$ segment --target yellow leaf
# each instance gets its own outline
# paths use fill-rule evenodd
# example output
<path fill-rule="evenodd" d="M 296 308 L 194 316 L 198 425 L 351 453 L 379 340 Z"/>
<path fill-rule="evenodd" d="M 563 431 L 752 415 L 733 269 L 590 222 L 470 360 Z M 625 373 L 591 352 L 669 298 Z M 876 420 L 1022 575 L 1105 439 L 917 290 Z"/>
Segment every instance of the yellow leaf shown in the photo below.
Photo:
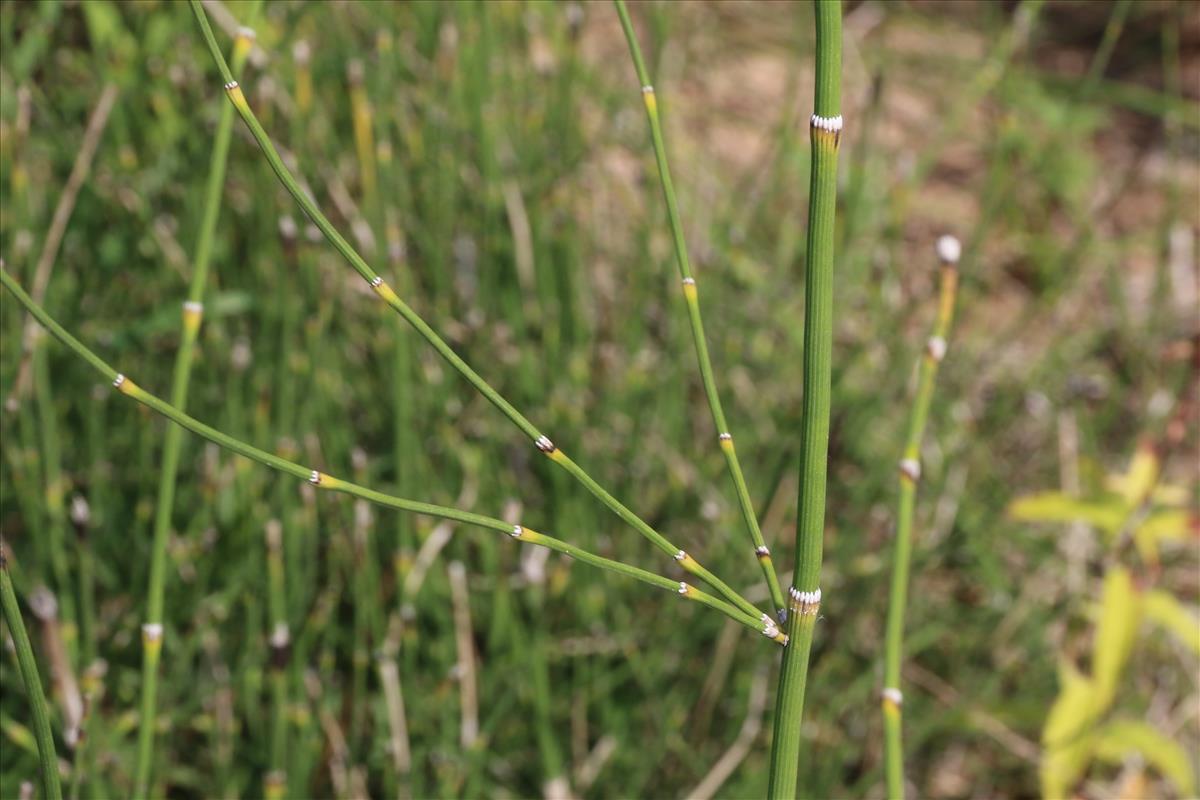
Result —
<path fill-rule="evenodd" d="M 1094 700 L 1096 692 L 1093 682 L 1065 660 L 1060 664 L 1059 673 L 1060 691 L 1047 716 L 1042 733 L 1042 743 L 1050 750 L 1061 748 L 1077 738 L 1095 716 Z"/>
<path fill-rule="evenodd" d="M 1108 762 L 1120 763 L 1131 752 L 1139 753 L 1175 786 L 1181 797 L 1195 797 L 1195 782 L 1188 753 L 1181 744 L 1165 736 L 1146 723 L 1129 720 L 1116 720 L 1103 727 L 1094 738 L 1095 756 Z"/>
<path fill-rule="evenodd" d="M 1056 800 L 1071 796 L 1071 789 L 1085 773 L 1092 757 L 1094 736 L 1089 734 L 1078 738 L 1067 744 L 1043 752 L 1039 772 L 1042 794 L 1046 800 Z"/>
<path fill-rule="evenodd" d="M 1142 504 L 1149 495 L 1157 481 L 1159 469 L 1159 460 L 1151 444 L 1143 443 L 1138 448 L 1127 472 L 1121 476 L 1114 476 L 1110 481 L 1110 485 L 1123 496 L 1129 507 L 1136 507 Z"/>
<path fill-rule="evenodd" d="M 1113 567 L 1105 576 L 1103 592 L 1093 647 L 1092 669 L 1096 692 L 1095 700 L 1098 714 L 1106 710 L 1114 698 L 1121 673 L 1132 650 L 1140 616 L 1140 597 L 1127 570 L 1122 567 Z"/>
<path fill-rule="evenodd" d="M 1081 521 L 1108 533 L 1115 533 L 1123 524 L 1128 515 L 1128 510 L 1119 499 L 1095 501 L 1086 501 L 1058 492 L 1045 492 L 1018 498 L 1009 505 L 1008 514 L 1014 520 L 1036 522 L 1070 522 Z"/>
<path fill-rule="evenodd" d="M 1147 619 L 1166 629 L 1176 636 L 1195 653 L 1200 654 L 1200 619 L 1190 612 L 1173 596 L 1163 590 L 1152 590 L 1143 595 L 1142 610 Z"/>

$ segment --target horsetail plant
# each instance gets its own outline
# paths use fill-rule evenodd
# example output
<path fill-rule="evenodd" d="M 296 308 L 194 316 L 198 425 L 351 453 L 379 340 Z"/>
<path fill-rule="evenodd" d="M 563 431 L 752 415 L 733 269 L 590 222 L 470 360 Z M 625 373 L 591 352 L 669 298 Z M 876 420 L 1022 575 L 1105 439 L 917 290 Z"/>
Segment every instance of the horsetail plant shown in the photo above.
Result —
<path fill-rule="evenodd" d="M 881 696 L 885 728 L 885 763 L 888 800 L 902 800 L 905 795 L 902 741 L 902 712 L 903 696 L 900 685 L 904 621 L 911 559 L 913 519 L 917 483 L 921 475 L 920 448 L 929 413 L 937 372 L 947 350 L 947 338 L 953 317 L 958 281 L 957 266 L 961 253 L 961 244 L 953 236 L 943 236 L 936 243 L 936 253 L 940 262 L 938 310 L 933 330 L 921 358 L 916 393 L 911 413 L 904 452 L 899 464 L 900 493 L 886 634 L 884 687 Z"/>
<path fill-rule="evenodd" d="M 35 303 L 6 270 L 0 268 L 0 283 L 54 336 L 111 382 L 117 391 L 182 427 L 227 450 L 296 478 L 304 480 L 316 488 L 347 494 L 390 508 L 456 521 L 504 533 L 521 542 L 537 545 L 565 554 L 577 561 L 620 574 L 678 594 L 713 609 L 783 645 L 788 639 L 766 615 L 755 616 L 728 602 L 705 592 L 683 581 L 676 581 L 656 573 L 591 553 L 569 543 L 522 526 L 481 514 L 389 495 L 299 464 L 270 453 L 221 432 L 197 420 L 139 386 L 131 379 L 120 373 L 71 335 L 40 306 Z"/>
<path fill-rule="evenodd" d="M 782 622 L 785 603 L 769 550 L 765 543 L 736 452 L 732 435 L 723 410 L 706 341 L 699 304 L 697 283 L 693 275 L 677 201 L 667 159 L 655 91 L 645 65 L 631 20 L 623 0 L 614 0 L 640 84 L 650 129 L 652 142 L 673 241 L 683 294 L 686 302 L 689 322 L 704 390 L 717 433 L 718 442 L 734 485 L 741 514 L 752 541 L 755 555 L 764 573 L 775 612 Z"/>
<path fill-rule="evenodd" d="M 179 460 L 182 429 L 169 425 L 165 432 L 154 521 L 146 618 L 142 629 L 143 659 L 140 718 L 134 792 L 136 797 L 146 797 L 150 791 L 157 699 L 157 679 L 162 650 L 167 539 L 170 530 Z M 183 302 L 180 344 L 176 354 L 170 396 L 170 403 L 177 408 L 186 408 L 195 347 L 202 318 L 212 244 L 220 210 L 232 125 L 232 112 L 222 109 L 215 134 L 203 209 L 195 251 L 187 299 Z M 232 70 L 240 74 L 254 41 L 254 30 L 244 26 L 237 33 L 233 47 Z M 251 15 L 258 9 L 256 1 L 252 6 Z"/>
<path fill-rule="evenodd" d="M 785 648 L 776 701 L 775 731 L 770 768 L 769 796 L 775 799 L 796 797 L 801 741 L 801 725 L 811 645 L 821 600 L 819 583 L 823 548 L 830 409 L 833 312 L 833 258 L 838 155 L 842 126 L 840 106 L 841 58 L 841 0 L 818 0 L 814 7 L 816 34 L 815 105 L 810 124 L 812 159 L 806 266 L 800 485 L 793 585 L 790 589 L 786 623 L 791 644 Z"/>
<path fill-rule="evenodd" d="M 408 322 L 438 353 L 443 359 L 531 440 L 537 449 L 581 484 L 614 513 L 662 551 L 677 561 L 682 569 L 706 582 L 746 616 L 767 620 L 759 626 L 760 631 L 771 638 L 784 639 L 775 622 L 685 551 L 672 543 L 607 491 L 457 354 L 444 339 L 378 275 L 332 224 L 288 169 L 233 76 L 216 42 L 200 0 L 189 0 L 210 52 L 225 82 L 226 94 L 241 117 L 279 180 L 336 250 L 369 285 L 382 300 Z"/>
<path fill-rule="evenodd" d="M 62 796 L 57 757 L 48 715 L 47 704 L 28 633 L 24 625 L 16 595 L 13 586 L 4 542 L 0 540 L 0 609 L 8 626 L 15 651 L 20 675 L 29 700 L 41 772 L 43 795 L 50 800 L 61 800 Z"/>

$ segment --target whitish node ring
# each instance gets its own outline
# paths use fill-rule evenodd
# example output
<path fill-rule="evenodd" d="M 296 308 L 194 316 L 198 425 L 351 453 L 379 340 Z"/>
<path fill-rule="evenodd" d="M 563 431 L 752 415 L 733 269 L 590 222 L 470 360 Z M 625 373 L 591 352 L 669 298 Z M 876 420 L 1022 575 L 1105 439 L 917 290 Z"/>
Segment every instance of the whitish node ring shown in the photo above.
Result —
<path fill-rule="evenodd" d="M 904 459 L 899 462 L 900 472 L 914 482 L 920 478 L 921 472 L 921 467 L 919 461 L 912 459 Z"/>
<path fill-rule="evenodd" d="M 932 336 L 927 343 L 927 351 L 931 358 L 936 362 L 941 362 L 945 356 L 947 351 L 947 342 L 942 336 Z"/>
<path fill-rule="evenodd" d="M 779 634 L 779 630 L 776 624 L 768 615 L 764 613 L 761 618 L 765 628 L 762 630 L 762 634 L 768 638 L 775 639 Z"/>
<path fill-rule="evenodd" d="M 755 554 L 759 557 L 765 557 L 770 555 L 770 551 L 766 545 L 755 547 Z"/>
<path fill-rule="evenodd" d="M 685 581 L 680 581 L 679 586 L 678 593 L 685 596 L 688 592 L 689 586 Z"/>
<path fill-rule="evenodd" d="M 697 281 L 692 277 L 686 277 L 682 279 L 682 284 L 686 286 L 695 286 Z"/>
<path fill-rule="evenodd" d="M 799 590 L 794 587 L 789 587 L 789 594 L 797 605 L 804 607 L 820 605 L 822 594 L 820 588 L 810 592 L 804 592 Z"/>
<path fill-rule="evenodd" d="M 279 622 L 274 627 L 269 642 L 272 647 L 276 649 L 281 649 L 287 646 L 290 641 L 290 629 L 286 622 Z"/>
<path fill-rule="evenodd" d="M 143 636 L 147 641 L 154 642 L 161 641 L 163 634 L 163 626 L 159 623 L 145 623 L 141 628 Z"/>
<path fill-rule="evenodd" d="M 111 384 L 116 388 L 119 388 L 126 380 L 125 375 L 118 373 Z"/>
<path fill-rule="evenodd" d="M 223 85 L 226 91 L 231 91 L 239 86 L 238 82 L 236 80 L 232 80 Z"/>
<path fill-rule="evenodd" d="M 832 118 L 828 118 L 813 114 L 810 121 L 811 126 L 823 130 L 830 132 L 838 132 L 842 129 L 843 123 L 843 119 L 841 115 Z"/>
<path fill-rule="evenodd" d="M 886 700 L 897 706 L 903 705 L 903 694 L 898 688 L 888 687 L 882 690 L 881 695 Z"/>
<path fill-rule="evenodd" d="M 732 435 L 727 432 L 721 432 L 718 437 L 720 441 L 732 441 Z"/>
<path fill-rule="evenodd" d="M 517 524 L 512 527 L 510 534 L 513 538 L 520 538 L 523 533 L 523 529 L 521 525 Z"/>
<path fill-rule="evenodd" d="M 535 442 L 535 446 L 544 453 L 548 453 L 552 452 L 556 449 L 554 443 L 549 438 L 544 435 L 540 435 Z"/>
<path fill-rule="evenodd" d="M 371 287 L 376 288 L 383 284 L 383 277 L 378 275 L 371 279 L 370 284 Z"/>
<path fill-rule="evenodd" d="M 185 312 L 198 314 L 203 312 L 203 303 L 196 301 L 188 300 L 183 302 L 183 308 Z"/>
<path fill-rule="evenodd" d="M 311 472 L 309 479 L 309 483 L 315 485 L 319 485 L 321 481 L 321 473 L 317 470 L 313 469 Z"/>
<path fill-rule="evenodd" d="M 650 94 L 654 93 L 654 89 L 652 85 L 647 84 L 643 86 L 641 90 L 643 94 Z"/>
<path fill-rule="evenodd" d="M 687 554 L 684 550 L 680 549 L 673 557 L 676 561 L 682 562 L 687 558 Z"/>

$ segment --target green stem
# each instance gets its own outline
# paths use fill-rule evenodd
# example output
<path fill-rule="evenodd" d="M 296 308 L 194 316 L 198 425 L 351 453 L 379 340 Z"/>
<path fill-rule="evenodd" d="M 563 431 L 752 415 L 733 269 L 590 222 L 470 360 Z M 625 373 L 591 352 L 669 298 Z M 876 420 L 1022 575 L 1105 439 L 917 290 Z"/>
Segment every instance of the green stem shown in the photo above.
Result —
<path fill-rule="evenodd" d="M 50 725 L 46 701 L 28 633 L 24 625 L 10 575 L 4 545 L 0 543 L 0 604 L 15 648 L 19 671 L 30 703 L 41 771 L 44 796 L 50 800 L 61 800 L 62 796 L 57 757 Z"/>
<path fill-rule="evenodd" d="M 216 42 L 200 0 L 190 0 L 206 42 L 226 84 L 226 93 L 247 126 L 279 180 L 332 245 L 386 303 L 402 317 L 468 382 L 548 455 L 561 453 L 541 431 L 494 389 L 471 367 L 373 270 L 324 215 L 288 169 L 261 124 L 248 104 L 243 92 L 233 77 Z M 565 468 L 578 479 L 605 505 L 665 552 L 674 556 L 682 551 L 669 542 L 591 479 L 583 480 L 587 473 L 565 457 L 552 459 Z M 720 581 L 708 581 L 727 599 L 747 613 L 761 617 L 762 613 L 741 595 Z M 708 570 L 691 572 L 708 580 Z"/>
<path fill-rule="evenodd" d="M 171 524 L 180 452 L 182 429 L 168 425 L 165 435 L 155 509 L 147 606 L 143 640 L 142 685 L 134 797 L 147 797 L 150 790 L 157 704 L 157 684 L 159 663 L 161 659 L 167 544 Z M 181 341 L 175 359 L 170 396 L 171 405 L 181 409 L 186 407 L 195 346 L 201 321 L 213 238 L 220 211 L 232 125 L 232 112 L 222 108 L 213 144 L 203 212 L 196 245 L 188 294 L 182 309 Z M 232 63 L 234 72 L 240 73 L 251 48 L 254 35 L 247 29 L 241 29 L 234 42 Z M 249 13 L 254 16 L 258 7 L 256 2 Z"/>
<path fill-rule="evenodd" d="M 705 337 L 698 298 L 697 285 L 692 272 L 676 196 L 668 164 L 656 98 L 625 3 L 621 0 L 614 0 L 641 85 L 661 186 L 667 209 L 689 322 L 703 385 L 722 451 L 734 486 L 744 523 L 751 536 L 757 558 L 764 573 L 776 614 L 784 610 L 784 598 L 770 554 L 763 537 L 723 410 Z"/>
<path fill-rule="evenodd" d="M 771 634 L 771 638 L 783 645 L 787 639 L 771 625 L 764 626 L 761 616 L 748 613 L 730 603 L 707 594 L 696 588 L 646 570 L 593 554 L 557 539 L 477 513 L 396 497 L 314 470 L 265 451 L 227 435 L 195 419 L 138 386 L 107 363 L 76 339 L 30 298 L 6 270 L 0 268 L 0 281 L 38 322 L 72 351 L 113 383 L 120 393 L 126 395 L 180 426 L 232 452 L 294 477 L 307 480 L 319 488 L 347 494 L 390 508 L 452 520 L 509 534 L 513 538 L 561 552 L 579 561 L 661 588 L 676 591 L 687 598 L 712 608 L 757 631 Z"/>
<path fill-rule="evenodd" d="M 819 580 L 823 550 L 829 428 L 833 315 L 832 295 L 838 148 L 840 143 L 841 0 L 819 0 L 815 6 L 816 36 L 815 110 L 810 125 L 812 160 L 807 257 L 803 370 L 804 374 L 800 468 L 800 490 L 793 585 L 789 606 L 790 647 L 785 648 L 778 689 L 769 791 L 771 798 L 792 798 L 797 794 L 802 718 L 811 645 L 820 602 Z"/>
<path fill-rule="evenodd" d="M 890 800 L 902 800 L 905 795 L 902 741 L 902 694 L 900 688 L 904 623 L 911 558 L 913 520 L 916 486 L 920 476 L 920 444 L 927 421 L 939 363 L 945 353 L 946 341 L 953 315 L 957 284 L 958 241 L 946 237 L 938 243 L 941 258 L 939 304 L 937 318 L 920 365 L 917 390 L 911 414 L 905 448 L 900 465 L 900 492 L 886 637 L 884 689 L 882 695 L 885 730 L 885 757 L 887 796 Z"/>

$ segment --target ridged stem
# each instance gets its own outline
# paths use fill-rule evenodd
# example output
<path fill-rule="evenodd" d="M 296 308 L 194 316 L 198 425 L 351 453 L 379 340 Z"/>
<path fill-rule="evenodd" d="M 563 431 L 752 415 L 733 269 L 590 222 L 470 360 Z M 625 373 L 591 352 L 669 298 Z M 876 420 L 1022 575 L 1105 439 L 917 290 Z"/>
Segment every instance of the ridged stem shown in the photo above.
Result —
<path fill-rule="evenodd" d="M 614 0 L 642 89 L 655 157 L 673 239 L 676 259 L 701 378 L 721 449 L 735 489 L 741 514 L 754 546 L 755 554 L 765 576 L 774 610 L 777 614 L 784 609 L 784 598 L 772 560 L 761 531 L 735 448 L 733 439 L 722 406 L 706 341 L 698 298 L 697 285 L 692 271 L 674 187 L 667 159 L 655 91 L 645 65 L 631 20 L 623 0 Z"/>
<path fill-rule="evenodd" d="M 546 454 L 561 453 L 539 429 L 493 388 L 444 341 L 368 264 L 328 220 L 290 172 L 252 110 L 225 62 L 199 0 L 189 0 L 205 39 L 226 84 L 226 93 L 247 126 L 279 180 L 331 244 L 371 287 L 381 299 L 402 317 L 463 377 L 495 407 L 534 442 Z M 605 505 L 665 552 L 674 555 L 680 551 L 590 478 L 584 480 L 586 473 L 571 460 L 553 459 L 561 466 L 574 465 L 568 471 L 579 480 Z M 741 595 L 722 582 L 709 580 L 710 584 L 732 603 L 746 613 L 761 617 L 761 612 Z M 689 571 L 708 580 L 709 571 L 700 568 Z"/>
<path fill-rule="evenodd" d="M 514 526 L 499 519 L 475 513 L 389 495 L 306 467 L 229 436 L 193 418 L 166 402 L 136 385 L 133 380 L 124 376 L 76 339 L 30 298 L 5 269 L 0 269 L 0 281 L 39 323 L 77 355 L 112 382 L 117 390 L 180 426 L 227 450 L 294 477 L 308 481 L 318 488 L 343 493 L 399 510 L 452 520 L 509 534 L 512 538 L 556 550 L 584 563 L 623 575 L 660 588 L 671 590 L 720 612 L 740 623 L 761 633 L 774 630 L 775 625 L 764 625 L 761 614 L 756 616 L 694 587 L 637 567 L 593 554 L 560 540 L 523 528 L 518 532 Z M 783 634 L 776 631 L 769 637 L 781 644 L 787 642 Z"/>
<path fill-rule="evenodd" d="M 812 158 L 806 268 L 801 449 L 799 473 L 800 487 L 793 586 L 790 592 L 789 623 L 791 642 L 784 652 L 777 699 L 769 791 L 770 798 L 796 797 L 801 743 L 801 726 L 811 644 L 820 603 L 819 581 L 823 549 L 830 408 L 833 315 L 832 300 L 838 150 L 840 142 L 841 0 L 820 0 L 815 4 L 816 38 L 815 111 L 810 123 Z"/>
<path fill-rule="evenodd" d="M 162 633 L 167 542 L 170 530 L 180 451 L 182 430 L 175 426 L 168 426 L 165 432 L 157 495 L 152 544 L 148 596 L 143 641 L 143 660 L 141 698 L 134 797 L 147 797 L 150 790 L 157 704 L 157 679 L 162 646 Z M 180 345 L 175 358 L 170 397 L 171 405 L 181 409 L 186 407 L 195 346 L 201 322 L 213 239 L 221 205 L 232 125 L 232 114 L 229 109 L 222 109 L 214 138 L 202 216 L 193 258 L 192 273 L 186 301 L 183 305 Z M 234 72 L 239 74 L 252 46 L 253 33 L 243 28 L 234 41 L 232 63 Z"/>
<path fill-rule="evenodd" d="M 900 466 L 900 490 L 886 637 L 884 686 L 882 701 L 885 730 L 885 764 L 888 800 L 903 800 L 905 792 L 903 763 L 901 670 L 904 624 L 911 559 L 914 508 L 917 483 L 920 477 L 920 445 L 928 417 L 939 364 L 945 353 L 946 341 L 952 321 L 957 287 L 957 241 L 950 253 L 942 254 L 938 311 L 935 325 L 920 362 L 918 383 L 910 418 L 906 442 Z"/>
<path fill-rule="evenodd" d="M 20 674 L 30 703 L 34 733 L 38 751 L 44 797 L 54 800 L 61 800 L 62 796 L 57 757 L 49 720 L 47 704 L 28 633 L 24 625 L 10 575 L 4 545 L 0 543 L 0 605 L 14 645 Z"/>

